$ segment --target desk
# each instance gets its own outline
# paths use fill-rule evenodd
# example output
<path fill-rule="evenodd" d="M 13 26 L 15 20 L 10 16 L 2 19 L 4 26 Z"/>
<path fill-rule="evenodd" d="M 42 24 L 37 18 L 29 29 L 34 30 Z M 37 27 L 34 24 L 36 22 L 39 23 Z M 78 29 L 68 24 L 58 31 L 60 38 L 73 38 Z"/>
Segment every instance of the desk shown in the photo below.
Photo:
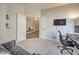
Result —
<path fill-rule="evenodd" d="M 79 34 L 68 34 L 68 37 L 74 42 L 78 44 L 79 44 Z"/>

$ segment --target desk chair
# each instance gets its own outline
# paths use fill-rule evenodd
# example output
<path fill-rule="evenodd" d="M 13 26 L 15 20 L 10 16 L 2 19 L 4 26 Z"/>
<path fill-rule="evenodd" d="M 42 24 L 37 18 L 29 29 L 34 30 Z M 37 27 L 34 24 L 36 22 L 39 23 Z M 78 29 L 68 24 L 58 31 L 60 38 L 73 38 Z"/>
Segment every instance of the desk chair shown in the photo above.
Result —
<path fill-rule="evenodd" d="M 60 41 L 63 46 L 59 46 L 56 48 L 62 47 L 64 49 L 61 50 L 61 54 L 63 54 L 63 51 L 66 50 L 72 55 L 73 53 L 73 49 L 67 47 L 74 47 L 74 45 L 72 41 L 68 41 L 68 36 L 66 36 L 66 39 L 63 39 L 63 37 L 60 31 L 58 31 L 59 33 L 59 37 Z"/>
<path fill-rule="evenodd" d="M 75 42 L 74 43 L 75 47 L 79 50 L 79 44 Z M 78 55 L 79 55 L 79 53 L 77 51 Z"/>

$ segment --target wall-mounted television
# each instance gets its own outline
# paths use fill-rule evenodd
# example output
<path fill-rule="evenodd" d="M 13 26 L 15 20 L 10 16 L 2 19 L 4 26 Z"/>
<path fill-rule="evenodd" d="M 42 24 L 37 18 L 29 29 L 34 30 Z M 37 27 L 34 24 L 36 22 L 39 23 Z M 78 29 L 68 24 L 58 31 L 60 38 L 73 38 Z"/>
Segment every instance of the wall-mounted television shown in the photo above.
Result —
<path fill-rule="evenodd" d="M 66 25 L 66 19 L 54 19 L 54 25 Z"/>

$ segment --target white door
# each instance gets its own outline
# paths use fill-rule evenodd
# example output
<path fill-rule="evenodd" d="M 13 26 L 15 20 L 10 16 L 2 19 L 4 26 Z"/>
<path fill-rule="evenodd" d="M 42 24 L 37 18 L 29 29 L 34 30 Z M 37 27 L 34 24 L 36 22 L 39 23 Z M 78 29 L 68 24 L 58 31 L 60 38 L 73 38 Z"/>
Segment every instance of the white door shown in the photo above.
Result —
<path fill-rule="evenodd" d="M 26 16 L 22 15 L 17 15 L 17 42 L 19 42 L 25 40 L 26 40 Z"/>

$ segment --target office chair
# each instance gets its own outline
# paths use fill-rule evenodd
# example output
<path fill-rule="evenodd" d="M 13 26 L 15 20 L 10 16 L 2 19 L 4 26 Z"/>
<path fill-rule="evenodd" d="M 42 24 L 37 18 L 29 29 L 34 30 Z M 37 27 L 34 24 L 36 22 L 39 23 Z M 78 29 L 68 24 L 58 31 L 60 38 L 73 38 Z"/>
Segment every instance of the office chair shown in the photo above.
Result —
<path fill-rule="evenodd" d="M 66 36 L 66 39 L 63 39 L 63 37 L 60 31 L 58 31 L 59 33 L 59 37 L 60 41 L 63 46 L 59 46 L 56 48 L 62 47 L 63 49 L 62 48 L 61 53 L 62 55 L 64 50 L 68 51 L 72 56 L 73 53 L 73 49 L 67 47 L 74 47 L 74 45 L 72 41 L 68 41 L 68 36 Z"/>
<path fill-rule="evenodd" d="M 74 43 L 75 47 L 79 50 L 79 44 L 75 42 Z M 79 53 L 77 51 L 78 55 L 79 55 Z"/>

